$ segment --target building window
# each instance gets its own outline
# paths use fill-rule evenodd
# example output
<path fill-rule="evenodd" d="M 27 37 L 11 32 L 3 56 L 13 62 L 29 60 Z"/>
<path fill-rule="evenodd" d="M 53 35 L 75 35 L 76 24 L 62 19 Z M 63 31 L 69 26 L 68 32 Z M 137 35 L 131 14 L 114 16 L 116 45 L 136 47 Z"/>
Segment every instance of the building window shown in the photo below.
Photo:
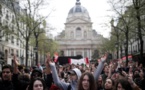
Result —
<path fill-rule="evenodd" d="M 7 32 L 6 35 L 5 39 L 8 43 L 9 37 L 8 33 Z"/>
<path fill-rule="evenodd" d="M 74 38 L 74 33 L 73 30 L 70 34 L 71 38 Z"/>
<path fill-rule="evenodd" d="M 79 26 L 76 30 L 76 36 L 77 38 L 82 36 L 82 32 L 80 27 Z"/>
<path fill-rule="evenodd" d="M 15 44 L 14 43 L 14 36 L 12 36 L 11 39 L 11 43 Z"/>
<path fill-rule="evenodd" d="M 16 54 L 17 52 L 17 57 L 19 57 L 19 51 L 17 49 Z"/>
<path fill-rule="evenodd" d="M 17 37 L 17 45 L 19 45 L 19 39 Z"/>
<path fill-rule="evenodd" d="M 14 52 L 13 48 L 12 50 L 11 48 L 11 54 L 13 57 Z"/>

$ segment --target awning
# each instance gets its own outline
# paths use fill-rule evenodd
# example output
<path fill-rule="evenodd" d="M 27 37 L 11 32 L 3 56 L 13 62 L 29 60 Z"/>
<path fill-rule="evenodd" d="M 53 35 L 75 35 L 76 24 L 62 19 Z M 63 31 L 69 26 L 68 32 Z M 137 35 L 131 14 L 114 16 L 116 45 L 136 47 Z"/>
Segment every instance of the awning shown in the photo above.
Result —
<path fill-rule="evenodd" d="M 129 55 L 128 58 L 129 61 L 133 60 L 132 59 L 132 55 Z M 126 57 L 125 55 L 122 59 L 125 63 L 126 60 Z"/>

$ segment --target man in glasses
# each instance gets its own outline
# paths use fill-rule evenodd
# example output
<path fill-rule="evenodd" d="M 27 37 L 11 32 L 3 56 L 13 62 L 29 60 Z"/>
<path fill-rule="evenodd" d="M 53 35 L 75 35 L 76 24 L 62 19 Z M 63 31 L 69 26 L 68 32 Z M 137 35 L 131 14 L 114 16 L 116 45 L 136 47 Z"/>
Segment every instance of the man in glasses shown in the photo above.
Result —
<path fill-rule="evenodd" d="M 14 86 L 12 80 L 12 74 L 13 76 L 12 72 L 13 74 L 11 65 L 6 65 L 2 67 L 2 80 L 0 82 L 0 89 L 3 90 L 14 90 Z"/>
<path fill-rule="evenodd" d="M 35 68 L 32 72 L 31 77 L 31 79 L 34 79 L 38 77 L 42 78 L 42 72 L 39 68 Z"/>

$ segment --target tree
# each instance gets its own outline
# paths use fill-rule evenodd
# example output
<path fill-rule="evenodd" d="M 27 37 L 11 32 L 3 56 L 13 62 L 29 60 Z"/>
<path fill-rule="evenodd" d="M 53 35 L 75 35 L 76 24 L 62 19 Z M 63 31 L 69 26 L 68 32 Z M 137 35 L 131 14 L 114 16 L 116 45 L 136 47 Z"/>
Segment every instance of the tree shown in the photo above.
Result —
<path fill-rule="evenodd" d="M 135 24 L 131 22 L 133 21 L 132 18 L 132 14 L 134 13 L 132 9 L 133 8 L 130 8 L 131 3 L 130 1 L 120 0 L 110 0 L 110 2 L 109 2 L 111 5 L 113 10 L 116 14 L 117 17 L 113 17 L 115 18 L 115 22 L 118 24 L 116 25 L 113 24 L 112 27 L 118 30 L 119 32 L 124 33 L 125 39 L 125 45 L 126 43 L 125 47 L 126 45 L 125 49 L 126 63 L 126 67 L 128 64 L 128 47 L 129 33 L 132 28 L 132 25 Z"/>
<path fill-rule="evenodd" d="M 144 15 L 145 15 L 145 13 L 141 13 L 144 11 L 145 5 L 145 1 L 143 0 L 132 0 L 133 2 L 134 9 L 136 13 L 135 12 L 136 19 L 134 20 L 137 20 L 137 25 L 136 23 L 137 28 L 136 26 L 138 32 L 137 32 L 140 42 L 140 57 L 141 61 L 144 65 L 145 62 L 143 59 L 143 46 L 144 44 L 142 34 L 143 27 L 142 24 L 141 16 Z M 143 63 L 143 62 L 144 62 L 144 63 Z"/>
<path fill-rule="evenodd" d="M 94 50 L 94 52 L 92 56 L 92 59 L 95 60 L 99 58 L 99 50 L 95 49 L 97 50 Z"/>
<path fill-rule="evenodd" d="M 20 12 L 18 8 L 17 9 L 16 4 L 17 4 L 19 3 L 14 1 L 16 0 L 10 0 L 11 2 L 12 8 L 15 15 L 16 30 L 18 31 L 25 41 L 26 43 L 25 42 L 25 47 L 26 63 L 25 64 L 27 68 L 28 60 L 28 53 L 29 43 L 30 39 L 34 32 L 35 31 L 42 25 L 45 20 L 49 15 L 49 14 L 46 16 L 45 17 L 41 16 L 41 14 L 39 12 L 41 9 L 45 4 L 46 3 L 45 0 L 25 0 L 25 2 L 23 2 L 23 6 L 24 6 L 23 12 Z M 23 26 L 23 27 L 20 26 L 24 25 Z"/>

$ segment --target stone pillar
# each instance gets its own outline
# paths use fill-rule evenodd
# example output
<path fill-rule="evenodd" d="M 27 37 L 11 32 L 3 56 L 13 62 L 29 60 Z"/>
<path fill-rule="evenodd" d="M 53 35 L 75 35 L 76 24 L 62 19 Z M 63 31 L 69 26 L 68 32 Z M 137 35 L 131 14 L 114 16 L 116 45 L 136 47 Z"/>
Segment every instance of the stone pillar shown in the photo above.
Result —
<path fill-rule="evenodd" d="M 74 50 L 73 53 L 74 51 L 74 56 L 76 56 L 75 53 L 75 49 L 72 50 Z"/>
<path fill-rule="evenodd" d="M 66 49 L 66 56 L 68 56 L 68 49 Z"/>
<path fill-rule="evenodd" d="M 87 49 L 87 56 L 89 59 L 89 49 Z"/>
<path fill-rule="evenodd" d="M 82 51 L 83 49 L 83 55 L 82 55 L 84 58 L 84 51 L 85 49 L 83 47 Z"/>
<path fill-rule="evenodd" d="M 90 48 L 90 58 L 88 59 L 91 59 L 92 54 L 92 50 Z"/>

